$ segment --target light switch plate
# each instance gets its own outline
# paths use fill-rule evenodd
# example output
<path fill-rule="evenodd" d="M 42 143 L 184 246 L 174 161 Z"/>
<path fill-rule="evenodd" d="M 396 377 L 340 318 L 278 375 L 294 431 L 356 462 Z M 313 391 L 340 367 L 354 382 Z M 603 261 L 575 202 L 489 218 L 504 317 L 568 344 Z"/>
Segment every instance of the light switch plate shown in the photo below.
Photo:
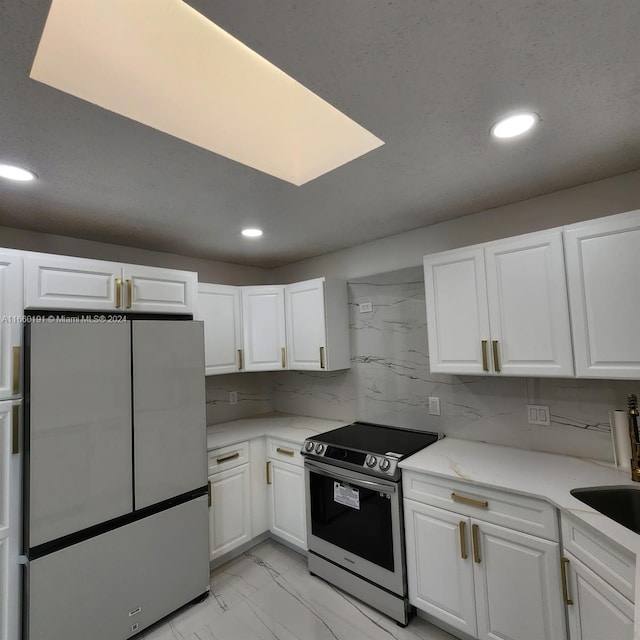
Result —
<path fill-rule="evenodd" d="M 439 397 L 433 397 L 429 396 L 429 415 L 440 416 L 440 404 Z"/>
<path fill-rule="evenodd" d="M 528 423 L 533 425 L 550 426 L 550 407 L 547 405 L 532 405 L 528 404 L 527 409 Z"/>
<path fill-rule="evenodd" d="M 237 404 L 238 400 L 238 392 L 236 391 L 233 391 L 229 392 L 229 405 L 233 405 Z"/>
<path fill-rule="evenodd" d="M 359 312 L 362 313 L 367 313 L 372 312 L 372 302 L 363 302 L 359 304 Z"/>

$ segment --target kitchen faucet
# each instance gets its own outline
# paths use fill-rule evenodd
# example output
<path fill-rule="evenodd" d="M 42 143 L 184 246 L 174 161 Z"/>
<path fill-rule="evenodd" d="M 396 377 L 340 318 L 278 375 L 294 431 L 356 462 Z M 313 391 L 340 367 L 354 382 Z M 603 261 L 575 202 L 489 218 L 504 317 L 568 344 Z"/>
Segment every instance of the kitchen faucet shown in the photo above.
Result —
<path fill-rule="evenodd" d="M 640 443 L 638 421 L 639 412 L 637 398 L 635 394 L 628 394 L 628 409 L 629 431 L 629 435 L 631 443 L 631 478 L 633 481 L 640 482 Z"/>

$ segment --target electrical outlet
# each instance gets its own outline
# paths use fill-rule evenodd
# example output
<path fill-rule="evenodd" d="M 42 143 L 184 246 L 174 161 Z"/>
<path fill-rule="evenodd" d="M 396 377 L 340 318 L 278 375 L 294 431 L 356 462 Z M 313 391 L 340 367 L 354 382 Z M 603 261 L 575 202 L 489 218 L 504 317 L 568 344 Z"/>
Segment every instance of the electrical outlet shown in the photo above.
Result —
<path fill-rule="evenodd" d="M 547 405 L 527 405 L 528 423 L 533 425 L 550 426 L 550 407 Z"/>
<path fill-rule="evenodd" d="M 372 312 L 372 302 L 364 302 L 359 304 L 359 312 L 362 313 L 367 313 Z"/>
<path fill-rule="evenodd" d="M 229 394 L 229 404 L 232 405 L 236 405 L 238 401 L 238 392 L 236 391 L 231 391 Z"/>
<path fill-rule="evenodd" d="M 429 396 L 429 415 L 440 416 L 440 404 L 439 397 L 433 397 Z"/>

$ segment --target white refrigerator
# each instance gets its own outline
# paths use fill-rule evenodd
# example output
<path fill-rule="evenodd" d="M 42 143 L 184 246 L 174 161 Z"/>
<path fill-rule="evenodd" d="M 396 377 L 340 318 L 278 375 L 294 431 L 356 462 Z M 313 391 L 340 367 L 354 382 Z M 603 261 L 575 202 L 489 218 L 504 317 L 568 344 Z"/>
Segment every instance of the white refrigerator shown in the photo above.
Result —
<path fill-rule="evenodd" d="M 25 331 L 25 389 L 24 554 L 26 558 L 24 588 L 24 638 L 30 640 L 117 640 L 131 637 L 178 608 L 209 592 L 207 480 L 203 329 L 200 321 L 148 319 L 82 323 L 79 318 L 66 318 L 60 322 L 28 324 Z"/>

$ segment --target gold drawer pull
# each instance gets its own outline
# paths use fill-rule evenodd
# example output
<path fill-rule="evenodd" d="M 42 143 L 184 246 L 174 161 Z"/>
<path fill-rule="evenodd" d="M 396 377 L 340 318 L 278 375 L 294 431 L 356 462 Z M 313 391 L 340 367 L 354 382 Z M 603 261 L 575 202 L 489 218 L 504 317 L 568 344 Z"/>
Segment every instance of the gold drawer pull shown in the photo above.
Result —
<path fill-rule="evenodd" d="M 498 352 L 498 343 L 497 339 L 492 341 L 493 348 L 493 352 L 494 370 L 499 373 L 501 371 L 500 366 Z"/>
<path fill-rule="evenodd" d="M 482 501 L 474 499 L 459 495 L 454 492 L 451 495 L 451 499 L 456 502 L 480 508 L 488 508 L 488 501 Z"/>
<path fill-rule="evenodd" d="M 239 362 L 238 369 L 241 370 L 244 368 L 243 357 L 243 352 L 242 348 L 237 350 L 238 354 L 238 360 Z"/>
<path fill-rule="evenodd" d="M 285 347 L 282 347 L 281 350 L 281 362 L 282 368 L 285 368 L 286 366 L 286 351 Z"/>
<path fill-rule="evenodd" d="M 115 289 L 116 297 L 115 308 L 121 308 L 122 304 L 122 278 L 115 278 Z"/>
<path fill-rule="evenodd" d="M 127 287 L 127 308 L 131 308 L 132 306 L 132 288 L 133 288 L 131 279 L 127 279 L 126 281 Z"/>
<path fill-rule="evenodd" d="M 568 578 L 567 573 L 567 568 L 570 562 L 568 558 L 562 556 L 561 561 L 561 571 L 562 583 L 563 595 L 564 601 L 566 605 L 574 605 L 573 600 L 569 596 Z"/>
<path fill-rule="evenodd" d="M 20 365 L 20 346 L 13 346 L 13 362 L 12 391 L 14 395 L 18 395 L 19 391 Z"/>
<path fill-rule="evenodd" d="M 483 371 L 488 372 L 489 370 L 488 361 L 488 357 L 487 348 L 488 342 L 487 340 L 483 340 L 481 341 L 482 345 L 482 359 Z"/>
<path fill-rule="evenodd" d="M 461 553 L 461 558 L 467 560 L 468 556 L 466 544 L 466 521 L 460 521 L 459 526 L 460 547 Z"/>
<path fill-rule="evenodd" d="M 286 449 L 279 447 L 277 447 L 276 452 L 282 454 L 289 456 L 294 456 L 294 453 L 296 453 L 292 450 Z"/>
<path fill-rule="evenodd" d="M 216 459 L 217 464 L 221 464 L 228 461 L 235 459 L 240 457 L 240 453 L 238 452 L 233 453 L 233 454 L 219 458 Z"/>
<path fill-rule="evenodd" d="M 472 540 L 473 548 L 474 562 L 479 564 L 481 561 L 480 555 L 478 534 L 479 526 L 476 524 L 472 524 Z"/>
<path fill-rule="evenodd" d="M 20 445 L 19 439 L 20 435 L 19 426 L 19 408 L 17 405 L 13 405 L 12 410 L 12 455 L 19 454 L 20 450 L 19 443 Z"/>
<path fill-rule="evenodd" d="M 271 485 L 272 483 L 270 470 L 271 468 L 271 462 L 267 460 L 266 465 L 266 479 L 267 485 Z"/>
<path fill-rule="evenodd" d="M 320 353 L 320 367 L 321 369 L 325 369 L 325 348 L 321 346 L 319 349 Z"/>

